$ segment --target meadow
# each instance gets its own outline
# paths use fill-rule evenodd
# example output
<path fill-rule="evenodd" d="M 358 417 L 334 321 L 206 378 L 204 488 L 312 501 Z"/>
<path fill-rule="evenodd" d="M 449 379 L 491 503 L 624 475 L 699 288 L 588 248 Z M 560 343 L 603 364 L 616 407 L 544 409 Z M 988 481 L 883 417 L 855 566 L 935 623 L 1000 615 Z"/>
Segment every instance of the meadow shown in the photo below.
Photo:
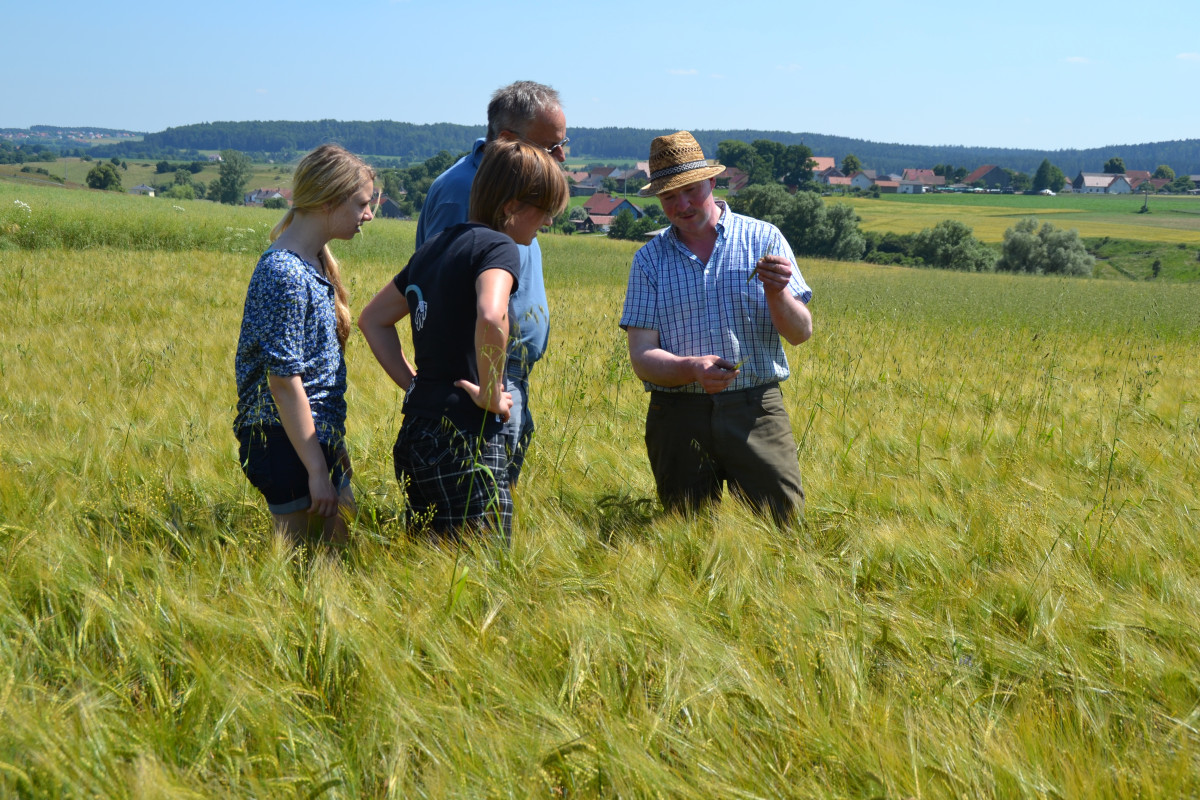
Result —
<path fill-rule="evenodd" d="M 232 362 L 246 282 L 278 212 L 0 185 L 0 428 L 0 797 L 891 797 L 1168 798 L 1200 794 L 1200 285 L 952 273 L 808 260 L 799 265 L 813 288 L 814 339 L 788 351 L 793 373 L 784 386 L 808 497 L 805 520 L 779 531 L 731 499 L 694 519 L 661 514 L 641 442 L 645 395 L 630 369 L 618 321 L 633 244 L 590 237 L 542 236 L 552 315 L 552 347 L 532 377 L 538 435 L 524 471 L 511 549 L 476 540 L 458 548 L 407 537 L 390 455 L 401 403 L 359 336 L 349 342 L 349 442 L 359 507 L 349 550 L 336 559 L 292 551 L 271 534 L 267 511 L 236 466 Z M 355 308 L 360 308 L 412 253 L 414 224 L 379 219 L 338 250 Z"/>

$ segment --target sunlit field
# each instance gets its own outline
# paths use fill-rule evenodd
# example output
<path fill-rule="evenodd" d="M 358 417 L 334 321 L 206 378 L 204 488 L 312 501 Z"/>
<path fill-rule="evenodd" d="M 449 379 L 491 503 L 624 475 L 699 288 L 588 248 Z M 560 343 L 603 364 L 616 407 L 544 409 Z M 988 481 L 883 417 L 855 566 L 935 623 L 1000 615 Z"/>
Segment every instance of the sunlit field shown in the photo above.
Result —
<path fill-rule="evenodd" d="M 826 202 L 843 202 L 853 207 L 862 219 L 863 230 L 880 232 L 915 233 L 944 219 L 956 219 L 972 227 L 977 238 L 989 242 L 1002 242 L 1004 232 L 1023 217 L 1035 216 L 1060 228 L 1076 229 L 1085 238 L 1107 237 L 1175 244 L 1200 244 L 1200 198 L 1187 196 L 1151 196 L 1148 200 L 1140 195 L 1089 196 L 1065 194 L 1054 196 L 949 194 L 897 195 L 878 198 L 832 196 Z M 1144 204 L 1148 204 L 1149 213 L 1139 213 Z"/>
<path fill-rule="evenodd" d="M 731 499 L 694 519 L 660 513 L 642 443 L 645 395 L 630 369 L 618 320 L 633 243 L 543 235 L 553 346 L 532 376 L 537 438 L 522 477 L 511 549 L 480 540 L 456 548 L 408 538 L 390 456 L 402 400 L 356 335 L 349 344 L 349 443 L 360 510 L 348 551 L 332 559 L 292 551 L 271 535 L 268 512 L 235 463 L 233 355 L 247 280 L 278 212 L 94 195 L 1 187 L 0 230 L 0 567 L 0 797 L 952 797 L 1173 798 L 1200 794 L 1200 285 L 952 273 L 816 261 L 800 263 L 813 290 L 814 338 L 788 353 L 794 375 L 784 384 L 808 500 L 804 521 L 779 531 Z M 337 250 L 358 310 L 412 253 L 414 224 L 378 220 Z"/>

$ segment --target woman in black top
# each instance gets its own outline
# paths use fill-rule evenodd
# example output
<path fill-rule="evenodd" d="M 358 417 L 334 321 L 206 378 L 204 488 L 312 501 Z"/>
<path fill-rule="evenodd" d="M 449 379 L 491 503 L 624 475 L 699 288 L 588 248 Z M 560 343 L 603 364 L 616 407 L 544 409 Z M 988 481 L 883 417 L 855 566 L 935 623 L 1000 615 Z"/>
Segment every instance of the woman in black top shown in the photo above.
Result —
<path fill-rule="evenodd" d="M 516 244 L 527 245 L 566 205 L 569 193 L 560 167 L 543 149 L 524 142 L 502 139 L 489 143 L 472 186 L 469 221 L 447 229 L 425 243 L 402 270 L 362 311 L 358 324 L 378 361 L 394 382 L 406 391 L 403 422 L 393 451 L 396 475 L 407 492 L 410 527 L 451 534 L 463 528 L 492 528 L 511 540 L 512 506 L 501 427 L 513 403 L 503 383 L 509 329 L 508 302 L 519 281 L 519 257 Z M 410 319 L 415 365 L 405 356 L 395 325 L 407 315 Z"/>

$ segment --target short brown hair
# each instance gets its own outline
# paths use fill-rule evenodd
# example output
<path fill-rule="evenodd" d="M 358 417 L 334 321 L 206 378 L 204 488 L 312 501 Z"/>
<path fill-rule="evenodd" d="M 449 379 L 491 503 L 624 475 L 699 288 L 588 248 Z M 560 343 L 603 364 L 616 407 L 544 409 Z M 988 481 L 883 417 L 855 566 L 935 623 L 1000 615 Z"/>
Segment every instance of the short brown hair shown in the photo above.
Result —
<path fill-rule="evenodd" d="M 557 163 L 544 149 L 520 140 L 497 140 L 487 144 L 471 189 L 469 215 L 470 219 L 501 231 L 506 228 L 508 220 L 506 207 L 513 199 L 538 208 L 555 217 L 568 205 L 569 191 L 565 176 Z"/>

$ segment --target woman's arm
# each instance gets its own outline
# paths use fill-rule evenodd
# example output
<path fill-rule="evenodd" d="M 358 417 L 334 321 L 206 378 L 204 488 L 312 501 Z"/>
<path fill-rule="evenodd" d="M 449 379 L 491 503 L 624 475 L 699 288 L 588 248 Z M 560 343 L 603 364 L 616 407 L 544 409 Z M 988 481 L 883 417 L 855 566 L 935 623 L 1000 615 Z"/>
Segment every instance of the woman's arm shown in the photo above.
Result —
<path fill-rule="evenodd" d="M 417 371 L 405 355 L 395 325 L 410 313 L 406 298 L 390 281 L 363 309 L 358 320 L 358 326 L 377 360 L 392 380 L 406 392 L 409 388 Z"/>
<path fill-rule="evenodd" d="M 323 451 L 317 438 L 309 401 L 300 376 L 279 376 L 268 374 L 268 384 L 279 412 L 281 421 L 289 440 L 308 472 L 311 504 L 308 513 L 328 518 L 333 517 L 337 511 L 339 499 L 337 492 L 332 484 Z"/>
<path fill-rule="evenodd" d="M 477 311 L 475 330 L 476 357 L 480 382 L 478 386 L 463 379 L 455 384 L 469 393 L 476 405 L 499 415 L 507 421 L 512 404 L 511 393 L 504 391 L 504 378 L 509 330 L 508 303 L 513 283 L 512 275 L 506 270 L 496 268 L 483 271 L 476 279 Z"/>

